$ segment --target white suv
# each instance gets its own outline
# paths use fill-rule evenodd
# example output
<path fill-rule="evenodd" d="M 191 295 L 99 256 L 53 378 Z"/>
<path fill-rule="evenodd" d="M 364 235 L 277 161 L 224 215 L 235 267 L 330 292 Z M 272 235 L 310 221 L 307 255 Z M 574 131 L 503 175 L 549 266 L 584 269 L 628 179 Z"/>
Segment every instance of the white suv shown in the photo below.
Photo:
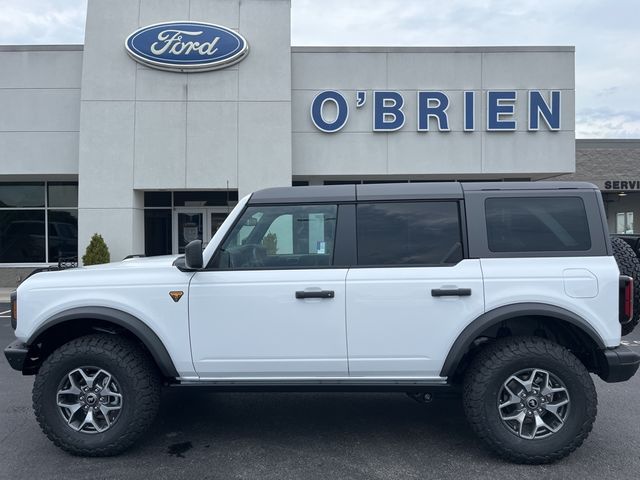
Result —
<path fill-rule="evenodd" d="M 37 273 L 21 284 L 12 300 L 12 321 L 17 340 L 4 351 L 11 365 L 25 374 L 37 374 L 32 394 L 36 417 L 47 436 L 60 448 L 79 455 L 114 455 L 129 447 L 151 423 L 157 411 L 162 385 L 200 385 L 228 390 L 252 388 L 287 389 L 399 390 L 424 398 L 446 389 L 461 389 L 465 411 L 473 430 L 502 456 L 517 462 L 542 463 L 562 458 L 580 445 L 589 433 L 596 416 L 596 392 L 589 371 L 609 382 L 626 381 L 638 370 L 640 356 L 620 344 L 621 326 L 633 320 L 633 280 L 620 274 L 612 253 L 600 192 L 592 184 L 556 182 L 506 183 L 417 183 L 262 189 L 240 201 L 203 252 L 199 240 L 190 243 L 183 257 L 138 258 L 101 266 Z"/>

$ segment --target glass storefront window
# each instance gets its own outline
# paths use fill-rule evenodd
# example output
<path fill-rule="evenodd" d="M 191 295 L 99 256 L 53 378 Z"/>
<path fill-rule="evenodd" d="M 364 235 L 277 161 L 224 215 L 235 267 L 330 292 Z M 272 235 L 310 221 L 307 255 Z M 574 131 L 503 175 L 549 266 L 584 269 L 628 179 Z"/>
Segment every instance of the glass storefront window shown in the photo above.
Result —
<path fill-rule="evenodd" d="M 77 210 L 48 210 L 48 240 L 49 262 L 56 262 L 63 258 L 71 258 L 77 256 L 78 244 L 78 232 L 77 228 L 78 214 Z"/>
<path fill-rule="evenodd" d="M 42 181 L 38 183 L 0 183 L 0 208 L 33 207 L 45 207 L 45 185 Z"/>
<path fill-rule="evenodd" d="M 200 207 L 209 206 L 228 206 L 234 204 L 238 201 L 238 191 L 179 191 L 174 193 L 174 206 Z"/>
<path fill-rule="evenodd" d="M 217 190 L 213 191 L 145 191 L 144 196 L 145 240 L 145 256 L 152 256 L 184 253 L 184 249 L 189 240 L 200 239 L 205 247 L 222 224 L 238 200 L 238 190 Z"/>
<path fill-rule="evenodd" d="M 178 232 L 178 252 L 181 254 L 185 252 L 186 245 L 192 241 L 197 240 L 203 240 L 204 221 L 202 213 L 179 212 L 177 218 L 178 226 L 177 224 Z"/>
<path fill-rule="evenodd" d="M 48 190 L 48 207 L 69 208 L 78 206 L 78 183 L 62 182 L 51 182 L 47 184 Z"/>
<path fill-rule="evenodd" d="M 620 212 L 616 214 L 616 234 L 630 234 L 634 233 L 633 220 L 633 212 Z"/>
<path fill-rule="evenodd" d="M 40 263 L 46 261 L 45 248 L 45 210 L 19 210 L 0 210 L 0 263 Z"/>
<path fill-rule="evenodd" d="M 155 192 L 151 191 L 149 192 L 144 192 L 144 204 L 145 208 L 150 207 L 172 207 L 172 196 L 171 192 L 159 191 Z"/>
<path fill-rule="evenodd" d="M 639 233 L 635 225 L 635 217 L 640 215 L 640 192 L 628 192 L 624 193 L 616 192 L 603 192 L 602 196 L 604 203 L 610 232 L 617 234 L 635 234 Z"/>
<path fill-rule="evenodd" d="M 35 263 L 56 263 L 60 258 L 77 258 L 78 239 L 77 224 L 78 186 L 77 182 L 0 182 L 0 263 L 8 264 Z"/>
<path fill-rule="evenodd" d="M 145 256 L 165 255 L 171 253 L 171 240 L 172 231 L 171 227 L 172 219 L 172 211 L 169 209 L 145 209 L 144 215 L 145 217 Z"/>

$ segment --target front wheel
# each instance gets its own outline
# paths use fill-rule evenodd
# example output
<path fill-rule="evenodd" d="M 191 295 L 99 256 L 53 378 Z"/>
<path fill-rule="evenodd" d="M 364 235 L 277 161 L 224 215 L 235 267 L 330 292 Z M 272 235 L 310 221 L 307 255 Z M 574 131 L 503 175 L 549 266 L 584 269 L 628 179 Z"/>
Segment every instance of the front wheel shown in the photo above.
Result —
<path fill-rule="evenodd" d="M 597 397 L 592 379 L 582 363 L 568 350 L 550 341 L 535 337 L 514 337 L 499 340 L 488 346 L 475 358 L 465 376 L 463 400 L 465 413 L 472 428 L 489 446 L 504 458 L 520 463 L 540 464 L 553 462 L 566 456 L 580 446 L 591 430 L 597 413 Z"/>
<path fill-rule="evenodd" d="M 108 456 L 118 454 L 132 445 L 152 423 L 158 410 L 161 386 L 159 374 L 146 353 L 128 339 L 111 335 L 102 334 L 81 337 L 64 344 L 52 353 L 43 363 L 37 375 L 33 389 L 33 405 L 36 417 L 43 431 L 54 444 L 72 454 L 86 456 Z"/>

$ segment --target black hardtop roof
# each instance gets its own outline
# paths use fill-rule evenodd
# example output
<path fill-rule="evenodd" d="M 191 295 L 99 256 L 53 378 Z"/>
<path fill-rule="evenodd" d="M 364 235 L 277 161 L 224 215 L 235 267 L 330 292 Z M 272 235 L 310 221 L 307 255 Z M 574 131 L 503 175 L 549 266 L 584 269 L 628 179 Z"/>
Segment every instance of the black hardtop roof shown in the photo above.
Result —
<path fill-rule="evenodd" d="M 313 186 L 281 187 L 264 189 L 254 192 L 249 201 L 250 204 L 311 203 L 398 200 L 460 199 L 462 199 L 465 191 L 562 190 L 598 190 L 595 185 L 585 182 L 541 181 L 539 182 L 425 182 L 403 183 Z"/>

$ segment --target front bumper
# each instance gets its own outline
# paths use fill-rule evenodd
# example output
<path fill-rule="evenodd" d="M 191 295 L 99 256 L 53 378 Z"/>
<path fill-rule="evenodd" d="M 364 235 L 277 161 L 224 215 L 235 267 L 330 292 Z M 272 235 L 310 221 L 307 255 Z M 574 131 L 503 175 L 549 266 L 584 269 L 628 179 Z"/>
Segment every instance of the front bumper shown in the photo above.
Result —
<path fill-rule="evenodd" d="M 619 346 L 615 348 L 602 350 L 601 362 L 599 376 L 605 381 L 609 383 L 621 382 L 629 380 L 636 372 L 640 366 L 640 353 L 625 346 Z"/>
<path fill-rule="evenodd" d="M 6 347 L 4 351 L 6 357 L 8 362 L 13 369 L 20 371 L 22 371 L 26 361 L 28 353 L 28 346 L 22 342 L 16 340 Z"/>

